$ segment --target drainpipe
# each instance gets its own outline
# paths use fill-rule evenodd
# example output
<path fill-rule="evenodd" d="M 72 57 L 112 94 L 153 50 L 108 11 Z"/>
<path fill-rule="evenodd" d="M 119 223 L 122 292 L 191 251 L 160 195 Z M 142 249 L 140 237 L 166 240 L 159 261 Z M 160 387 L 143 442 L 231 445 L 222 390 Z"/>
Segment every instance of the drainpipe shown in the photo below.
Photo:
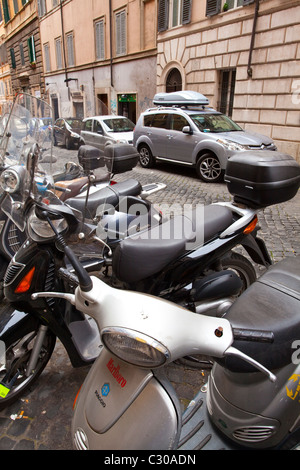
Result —
<path fill-rule="evenodd" d="M 67 69 L 66 55 L 65 44 L 64 23 L 63 18 L 63 0 L 60 0 L 60 9 L 61 21 L 62 37 L 63 51 L 65 70 L 65 78 L 66 86 L 69 88 L 68 74 Z"/>
<path fill-rule="evenodd" d="M 253 24 L 251 40 L 250 48 L 249 53 L 248 63 L 247 70 L 248 77 L 251 78 L 252 76 L 252 72 L 253 72 L 251 64 L 252 62 L 252 53 L 254 48 L 255 38 L 256 28 L 258 15 L 259 7 L 259 0 L 256 0 L 255 10 Z"/>
<path fill-rule="evenodd" d="M 113 55 L 112 38 L 112 5 L 111 0 L 109 0 L 109 12 L 110 30 L 110 72 L 111 86 L 113 89 L 113 58 L 112 53 Z"/>

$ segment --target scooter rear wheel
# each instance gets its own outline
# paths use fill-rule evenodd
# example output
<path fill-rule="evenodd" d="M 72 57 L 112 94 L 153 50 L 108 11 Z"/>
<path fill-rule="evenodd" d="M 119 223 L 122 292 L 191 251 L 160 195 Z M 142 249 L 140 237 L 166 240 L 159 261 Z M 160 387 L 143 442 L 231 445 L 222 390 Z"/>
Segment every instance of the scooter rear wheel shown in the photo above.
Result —
<path fill-rule="evenodd" d="M 255 268 L 247 258 L 235 252 L 231 252 L 225 256 L 221 261 L 222 269 L 227 270 L 232 270 L 238 275 L 242 282 L 242 287 L 238 295 L 238 296 L 242 294 L 257 278 Z"/>
<path fill-rule="evenodd" d="M 36 367 L 27 378 L 26 372 L 35 340 L 38 332 L 38 328 L 35 330 L 25 335 L 20 330 L 19 338 L 5 344 L 5 359 L 0 358 L 0 411 L 15 402 L 38 378 L 46 366 L 54 350 L 56 340 L 56 336 L 48 329 L 42 345 Z"/>

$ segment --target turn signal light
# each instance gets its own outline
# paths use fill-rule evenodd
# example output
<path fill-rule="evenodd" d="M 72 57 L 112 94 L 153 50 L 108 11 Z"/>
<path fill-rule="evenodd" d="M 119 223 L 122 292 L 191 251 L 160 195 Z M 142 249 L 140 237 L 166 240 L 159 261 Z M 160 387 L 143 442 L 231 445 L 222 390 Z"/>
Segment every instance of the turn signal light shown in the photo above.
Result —
<path fill-rule="evenodd" d="M 32 280 L 34 275 L 35 269 L 35 267 L 33 267 L 25 276 L 21 281 L 15 290 L 15 293 L 18 294 L 27 292 L 30 288 Z"/>
<path fill-rule="evenodd" d="M 252 232 L 255 228 L 257 224 L 258 220 L 257 216 L 255 216 L 253 220 L 248 225 L 243 232 L 244 234 L 248 234 Z"/>

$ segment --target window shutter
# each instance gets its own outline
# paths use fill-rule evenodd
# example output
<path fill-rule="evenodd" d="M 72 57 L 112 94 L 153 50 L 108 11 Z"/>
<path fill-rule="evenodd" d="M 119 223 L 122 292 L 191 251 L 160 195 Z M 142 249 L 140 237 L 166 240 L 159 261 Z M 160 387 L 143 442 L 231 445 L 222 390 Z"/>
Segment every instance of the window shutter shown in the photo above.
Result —
<path fill-rule="evenodd" d="M 102 20 L 95 24 L 96 45 L 96 59 L 99 60 L 104 60 L 105 58 L 104 39 L 104 21 Z"/>
<path fill-rule="evenodd" d="M 183 0 L 182 7 L 182 24 L 187 24 L 191 22 L 191 16 L 192 4 L 192 0 Z"/>
<path fill-rule="evenodd" d="M 167 0 L 159 0 L 158 9 L 158 32 L 160 32 L 164 31 L 168 29 L 169 6 L 169 1 Z"/>
<path fill-rule="evenodd" d="M 206 11 L 206 16 L 212 16 L 217 14 L 220 13 L 221 9 L 221 0 L 207 0 Z"/>
<path fill-rule="evenodd" d="M 14 48 L 12 48 L 11 47 L 10 52 L 12 67 L 14 69 L 16 69 L 16 64 L 15 55 Z"/>
<path fill-rule="evenodd" d="M 36 61 L 35 46 L 34 40 L 34 36 L 32 36 L 28 38 L 27 41 L 29 53 L 29 57 L 30 63 L 34 63 Z"/>
<path fill-rule="evenodd" d="M 116 55 L 125 55 L 126 53 L 126 11 L 124 10 L 117 14 L 116 15 Z"/>
<path fill-rule="evenodd" d="M 6 0 L 2 0 L 3 11 L 5 23 L 7 23 L 10 19 L 10 15 L 8 1 Z"/>

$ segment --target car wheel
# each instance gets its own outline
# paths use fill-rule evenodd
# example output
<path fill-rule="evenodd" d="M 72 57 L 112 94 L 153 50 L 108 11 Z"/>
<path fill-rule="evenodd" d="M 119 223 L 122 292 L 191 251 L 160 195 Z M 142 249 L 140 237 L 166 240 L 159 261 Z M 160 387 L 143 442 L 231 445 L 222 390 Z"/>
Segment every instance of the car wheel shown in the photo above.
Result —
<path fill-rule="evenodd" d="M 143 144 L 141 144 L 138 149 L 140 156 L 140 165 L 144 168 L 150 168 L 154 166 L 155 162 L 155 160 L 150 149 L 147 145 Z"/>
<path fill-rule="evenodd" d="M 222 171 L 220 163 L 218 159 L 214 154 L 210 153 L 206 153 L 199 158 L 196 165 L 196 170 L 198 175 L 203 181 L 208 182 L 219 182 L 222 178 Z"/>

